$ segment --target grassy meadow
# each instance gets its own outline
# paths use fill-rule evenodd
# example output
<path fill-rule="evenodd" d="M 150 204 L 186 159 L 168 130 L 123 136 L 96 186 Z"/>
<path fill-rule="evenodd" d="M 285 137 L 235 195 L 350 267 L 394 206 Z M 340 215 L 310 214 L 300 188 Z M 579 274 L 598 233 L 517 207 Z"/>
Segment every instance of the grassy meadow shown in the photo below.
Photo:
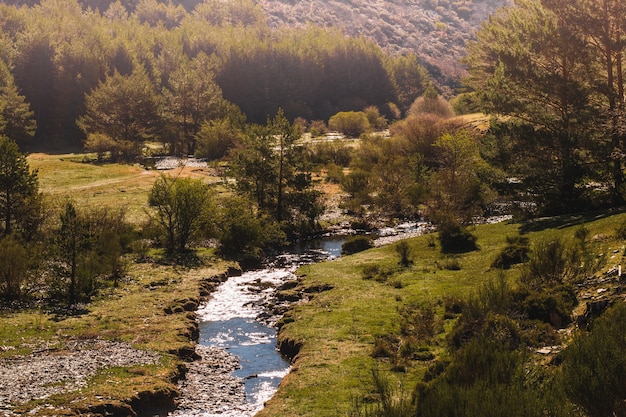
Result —
<path fill-rule="evenodd" d="M 103 206 L 122 207 L 126 210 L 127 220 L 133 223 L 138 224 L 147 219 L 147 210 L 148 193 L 154 182 L 163 173 L 156 170 L 149 170 L 137 164 L 100 164 L 94 163 L 95 155 L 89 154 L 68 154 L 54 155 L 36 153 L 28 155 L 28 159 L 31 169 L 37 169 L 39 174 L 40 190 L 54 199 L 72 198 L 78 205 L 87 206 Z M 185 167 L 164 171 L 165 175 L 201 178 L 208 182 L 217 181 L 209 169 Z"/>

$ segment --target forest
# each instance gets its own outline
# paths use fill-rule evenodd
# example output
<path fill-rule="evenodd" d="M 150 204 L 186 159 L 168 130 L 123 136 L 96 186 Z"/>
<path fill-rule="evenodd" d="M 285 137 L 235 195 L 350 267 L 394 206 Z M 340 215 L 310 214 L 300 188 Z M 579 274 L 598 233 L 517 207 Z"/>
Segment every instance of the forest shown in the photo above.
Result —
<path fill-rule="evenodd" d="M 426 220 L 438 233 L 391 247 L 393 266 L 348 257 L 349 270 L 325 275 L 356 278 L 361 288 L 403 289 L 408 281 L 464 269 L 462 262 L 472 262 L 473 288 L 464 299 L 448 296 L 418 305 L 396 295 L 389 333 L 368 333 L 372 354 L 390 372 L 415 381 L 410 398 L 395 394 L 382 375 L 374 370 L 372 395 L 354 399 L 351 416 L 501 415 L 503 405 L 514 415 L 625 416 L 623 373 L 623 302 L 594 323 L 583 323 L 568 349 L 547 367 L 536 367 L 528 351 L 561 341 L 562 330 L 574 325 L 573 315 L 586 282 L 606 268 L 607 251 L 622 255 L 626 224 L 601 223 L 596 234 L 581 224 L 568 241 L 553 231 L 530 243 L 533 221 L 549 216 L 580 215 L 599 220 L 622 210 L 626 199 L 625 163 L 624 74 L 626 5 L 618 0 L 520 0 L 491 14 L 467 45 L 457 90 L 445 89 L 415 53 L 393 54 L 364 36 L 348 37 L 340 29 L 315 26 L 274 28 L 259 5 L 251 0 L 162 3 L 152 0 L 90 4 L 73 0 L 45 0 L 32 4 L 0 4 L 0 297 L 3 311 L 61 311 L 67 318 L 124 284 L 132 265 L 148 262 L 190 268 L 218 259 L 252 269 L 278 248 L 325 233 L 347 218 L 351 229 L 367 230 L 408 220 Z M 29 166 L 28 154 L 76 152 L 83 167 L 132 167 L 152 176 L 156 158 L 195 156 L 209 162 L 211 177 L 158 175 L 142 192 L 143 214 L 130 220 L 121 205 L 84 204 L 71 195 L 49 195 L 41 190 L 39 172 Z M 491 236 L 474 225 L 489 216 L 506 214 L 523 226 L 502 226 Z M 356 253 L 372 247 L 368 236 L 349 238 L 343 253 Z M 415 246 L 434 263 L 416 267 Z M 486 260 L 497 236 L 503 249 L 493 261 Z M 475 2 L 455 2 L 458 13 L 469 12 Z M 298 322 L 289 316 L 282 324 L 287 333 Z M 340 219 L 323 216 L 336 208 Z"/>

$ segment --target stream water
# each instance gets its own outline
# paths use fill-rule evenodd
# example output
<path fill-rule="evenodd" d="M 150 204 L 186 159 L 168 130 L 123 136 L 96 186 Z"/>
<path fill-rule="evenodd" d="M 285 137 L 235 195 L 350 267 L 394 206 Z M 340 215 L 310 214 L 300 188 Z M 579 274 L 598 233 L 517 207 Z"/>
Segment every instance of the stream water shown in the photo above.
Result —
<path fill-rule="evenodd" d="M 213 293 L 208 303 L 198 310 L 198 316 L 200 320 L 200 344 L 224 349 L 239 358 L 241 368 L 235 371 L 235 376 L 242 379 L 245 387 L 245 403 L 235 411 L 237 416 L 252 416 L 262 408 L 264 403 L 272 397 L 283 377 L 289 372 L 290 364 L 277 350 L 275 322 L 279 317 L 267 316 L 267 305 L 273 303 L 276 289 L 289 280 L 296 279 L 295 271 L 301 265 L 339 257 L 345 237 L 335 237 L 310 241 L 293 248 L 288 253 L 277 257 L 264 269 L 245 272 L 240 276 L 231 277 Z"/>

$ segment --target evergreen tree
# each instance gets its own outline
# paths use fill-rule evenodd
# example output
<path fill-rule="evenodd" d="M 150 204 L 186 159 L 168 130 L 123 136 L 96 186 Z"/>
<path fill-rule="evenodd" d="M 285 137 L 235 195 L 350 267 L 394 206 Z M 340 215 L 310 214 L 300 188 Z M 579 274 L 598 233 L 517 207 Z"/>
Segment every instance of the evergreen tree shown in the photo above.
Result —
<path fill-rule="evenodd" d="M 0 214 L 2 217 L 2 232 L 5 236 L 11 234 L 14 230 L 20 231 L 24 218 L 29 212 L 29 205 L 37 201 L 38 193 L 38 181 L 37 172 L 31 172 L 25 155 L 20 152 L 16 143 L 5 136 L 0 135 Z"/>

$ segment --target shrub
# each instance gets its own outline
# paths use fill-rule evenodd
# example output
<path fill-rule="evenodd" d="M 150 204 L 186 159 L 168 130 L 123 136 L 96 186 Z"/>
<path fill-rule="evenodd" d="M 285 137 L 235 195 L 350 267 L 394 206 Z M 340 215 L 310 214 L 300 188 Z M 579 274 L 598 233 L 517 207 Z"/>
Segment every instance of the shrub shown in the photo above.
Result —
<path fill-rule="evenodd" d="M 361 235 L 349 237 L 342 246 L 342 255 L 348 255 L 363 251 L 369 249 L 373 247 L 372 239 L 370 237 Z"/>
<path fill-rule="evenodd" d="M 508 237 L 507 235 L 506 240 L 507 244 L 498 255 L 491 266 L 498 269 L 509 269 L 512 265 L 522 263 L 528 259 L 529 245 L 529 240 L 527 237 L 519 236 Z"/>
<path fill-rule="evenodd" d="M 331 129 L 338 131 L 349 137 L 358 137 L 370 129 L 370 124 L 366 115 L 364 112 L 348 111 L 350 112 L 340 112 L 331 117 L 328 124 Z"/>
<path fill-rule="evenodd" d="M 626 343 L 626 303 L 619 302 L 596 321 L 592 330 L 589 334 L 582 333 L 575 338 L 574 342 L 564 353 L 562 382 L 567 394 L 571 401 L 583 408 L 587 415 L 591 417 L 612 416 L 626 416 L 626 405 L 623 401 L 626 397 L 626 385 L 624 381 L 624 373 L 626 369 L 626 351 L 624 347 Z"/>
<path fill-rule="evenodd" d="M 581 274 L 585 275 L 597 267 L 597 261 L 593 261 L 585 262 L 584 268 L 581 268 L 581 260 L 589 258 L 589 254 L 580 250 L 580 248 L 568 246 L 565 242 L 560 239 L 550 241 L 546 240 L 537 243 L 530 255 L 522 271 L 521 281 L 527 286 L 532 289 L 537 290 L 546 286 L 556 286 L 561 284 L 567 280 L 571 281 L 577 279 Z"/>
<path fill-rule="evenodd" d="M 399 262 L 402 267 L 407 267 L 413 263 L 411 252 L 411 248 L 409 244 L 406 240 L 402 240 L 395 245 L 396 252 L 400 258 Z"/>
<path fill-rule="evenodd" d="M 466 229 L 456 222 L 451 221 L 447 221 L 439 225 L 439 230 L 438 235 L 442 253 L 462 253 L 472 251 L 477 249 L 477 243 L 476 245 L 477 238 Z"/>
<path fill-rule="evenodd" d="M 327 172 L 326 181 L 330 183 L 338 184 L 342 181 L 344 176 L 343 171 L 343 169 L 339 166 L 333 163 L 331 163 L 327 165 Z"/>
<path fill-rule="evenodd" d="M 573 288 L 569 285 L 562 285 L 552 288 L 545 288 L 539 291 L 530 291 L 519 305 L 519 307 L 530 320 L 538 320 L 552 325 L 556 328 L 561 328 L 571 322 L 571 313 L 573 309 L 577 304 L 576 294 Z"/>
<path fill-rule="evenodd" d="M 429 341 L 435 334 L 436 327 L 435 318 L 435 309 L 433 305 L 428 303 L 418 304 L 412 303 L 399 308 L 400 320 L 400 331 L 403 336 L 409 336 L 417 340 L 425 342 Z"/>
<path fill-rule="evenodd" d="M 393 269 L 380 266 L 381 265 L 367 265 L 363 268 L 362 275 L 363 279 L 368 280 L 373 279 L 378 282 L 386 282 L 394 273 Z"/>
<path fill-rule="evenodd" d="M 321 136 L 327 133 L 328 129 L 324 121 L 320 120 L 313 120 L 312 122 L 311 120 L 309 127 L 309 131 L 312 137 L 316 137 Z"/>
<path fill-rule="evenodd" d="M 22 285 L 28 272 L 29 266 L 29 258 L 27 249 L 12 235 L 8 235 L 0 239 L 0 291 L 8 300 L 14 300 L 20 297 L 22 290 Z"/>

